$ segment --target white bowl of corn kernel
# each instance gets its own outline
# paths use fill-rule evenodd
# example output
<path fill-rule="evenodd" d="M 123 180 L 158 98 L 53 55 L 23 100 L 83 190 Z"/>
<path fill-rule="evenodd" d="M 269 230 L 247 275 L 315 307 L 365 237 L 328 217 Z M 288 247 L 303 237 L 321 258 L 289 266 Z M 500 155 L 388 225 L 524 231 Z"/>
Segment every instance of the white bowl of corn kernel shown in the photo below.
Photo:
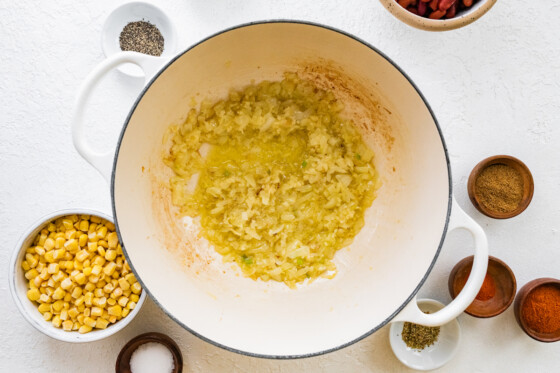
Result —
<path fill-rule="evenodd" d="M 15 249 L 10 263 L 9 282 L 12 296 L 18 308 L 27 321 L 38 330 L 55 339 L 67 342 L 89 342 L 99 340 L 114 334 L 128 325 L 138 313 L 146 298 L 146 294 L 132 272 L 123 254 L 111 217 L 96 211 L 84 209 L 71 209 L 54 212 L 44 217 L 28 229 L 22 236 Z"/>

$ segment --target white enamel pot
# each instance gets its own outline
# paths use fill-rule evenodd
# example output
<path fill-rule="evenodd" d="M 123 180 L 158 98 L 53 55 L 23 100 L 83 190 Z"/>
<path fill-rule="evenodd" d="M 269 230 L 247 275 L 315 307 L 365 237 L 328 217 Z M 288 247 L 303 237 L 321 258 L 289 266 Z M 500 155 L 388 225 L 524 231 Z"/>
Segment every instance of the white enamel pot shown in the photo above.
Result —
<path fill-rule="evenodd" d="M 179 324 L 204 340 L 232 351 L 260 357 L 293 358 L 317 355 L 345 347 L 374 332 L 391 321 L 409 321 L 433 326 L 445 324 L 460 315 L 472 301 L 480 288 L 487 268 L 487 241 L 483 230 L 461 210 L 452 197 L 451 175 L 446 147 L 436 119 L 419 90 L 395 64 L 372 46 L 344 32 L 313 24 L 287 21 L 271 21 L 240 26 L 219 33 L 193 46 L 170 61 L 131 52 L 123 52 L 104 61 L 87 78 L 78 97 L 73 122 L 74 143 L 80 154 L 110 182 L 115 222 L 128 259 L 137 277 L 156 303 Z M 346 105 L 346 114 L 354 119 L 365 140 L 376 153 L 375 163 L 383 183 L 377 198 L 366 214 L 365 225 L 350 246 L 339 251 L 334 258 L 339 272 L 333 280 L 322 279 L 293 291 L 281 283 L 256 281 L 244 278 L 232 264 L 223 264 L 220 257 L 197 233 L 196 223 L 190 219 L 180 219 L 171 205 L 166 185 L 171 172 L 161 161 L 168 144 L 163 139 L 169 125 L 181 121 L 193 105 L 204 97 L 214 99 L 225 96 L 231 88 L 240 88 L 253 81 L 280 79 L 284 71 L 295 71 L 334 92 Z M 135 63 L 146 72 L 147 84 L 130 111 L 114 153 L 98 154 L 87 141 L 83 126 L 85 106 L 92 90 L 106 73 L 124 63 Z M 471 276 L 460 295 L 443 309 L 433 314 L 422 314 L 416 303 L 416 294 L 426 279 L 438 257 L 446 232 L 462 227 L 472 233 L 475 243 L 475 257 Z"/>

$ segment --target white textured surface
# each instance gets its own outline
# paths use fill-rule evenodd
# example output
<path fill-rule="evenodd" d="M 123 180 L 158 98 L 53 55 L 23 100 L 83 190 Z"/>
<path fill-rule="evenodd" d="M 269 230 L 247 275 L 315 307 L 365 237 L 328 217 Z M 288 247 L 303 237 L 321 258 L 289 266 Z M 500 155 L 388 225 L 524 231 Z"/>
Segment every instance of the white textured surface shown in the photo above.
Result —
<path fill-rule="evenodd" d="M 452 163 L 455 193 L 460 204 L 487 230 L 491 254 L 505 260 L 516 274 L 519 287 L 535 277 L 560 277 L 560 253 L 558 246 L 560 223 L 560 147 L 560 100 L 560 22 L 560 3 L 556 1 L 500 1 L 483 19 L 461 30 L 437 34 L 414 30 L 396 20 L 375 0 L 328 1 L 190 0 L 162 0 L 157 2 L 176 22 L 181 49 L 214 32 L 243 22 L 276 18 L 304 19 L 335 26 L 374 44 L 401 66 L 420 87 L 437 115 L 445 135 Z M 34 330 L 18 313 L 9 295 L 6 272 L 9 256 L 22 231 L 42 215 L 65 207 L 89 207 L 110 213 L 109 189 L 99 174 L 82 160 L 72 146 L 69 122 L 75 95 L 83 78 L 103 57 L 100 45 L 100 31 L 106 15 L 123 1 L 0 1 L 0 105 L 2 112 L 0 139 L 0 228 L 3 244 L 0 249 L 0 372 L 111 372 L 119 349 L 136 334 L 156 330 L 174 337 L 182 349 L 187 372 L 391 372 L 406 371 L 389 350 L 388 327 L 346 349 L 320 357 L 291 361 L 260 360 L 234 354 L 200 341 L 168 318 L 149 300 L 139 315 L 125 330 L 108 339 L 86 345 L 73 345 L 54 341 Z M 560 344 L 541 344 L 530 339 L 518 328 L 511 307 L 502 315 L 485 321 L 465 315 L 460 317 L 464 338 L 457 356 L 439 372 L 550 372 L 558 369 Z M 466 181 L 471 168 L 485 156 L 504 153 L 520 157 L 532 170 L 536 185 L 533 203 L 520 217 L 505 221 L 490 220 L 474 210 L 466 195 Z M 92 139 L 107 149 L 112 148 L 127 110 L 143 83 L 113 72 L 102 85 L 90 111 Z M 435 268 L 419 295 L 448 302 L 447 275 L 456 261 L 470 254 L 471 244 L 469 235 L 456 231 L 449 236 Z"/>

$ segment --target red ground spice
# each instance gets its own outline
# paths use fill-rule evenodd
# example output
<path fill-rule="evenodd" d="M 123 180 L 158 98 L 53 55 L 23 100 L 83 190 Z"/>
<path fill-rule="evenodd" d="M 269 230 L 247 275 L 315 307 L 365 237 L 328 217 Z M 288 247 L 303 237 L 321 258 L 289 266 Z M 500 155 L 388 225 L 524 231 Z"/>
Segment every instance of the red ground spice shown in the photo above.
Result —
<path fill-rule="evenodd" d="M 538 287 L 529 293 L 522 306 L 521 315 L 527 326 L 534 331 L 541 333 L 553 333 L 560 330 L 560 287 L 553 284 L 545 284 Z"/>
<path fill-rule="evenodd" d="M 487 273 L 484 280 L 480 290 L 475 299 L 481 301 L 486 301 L 494 297 L 496 293 L 496 289 L 495 282 L 492 276 Z M 464 279 L 460 287 L 460 291 L 464 287 L 470 275 L 470 270 L 469 273 Z"/>

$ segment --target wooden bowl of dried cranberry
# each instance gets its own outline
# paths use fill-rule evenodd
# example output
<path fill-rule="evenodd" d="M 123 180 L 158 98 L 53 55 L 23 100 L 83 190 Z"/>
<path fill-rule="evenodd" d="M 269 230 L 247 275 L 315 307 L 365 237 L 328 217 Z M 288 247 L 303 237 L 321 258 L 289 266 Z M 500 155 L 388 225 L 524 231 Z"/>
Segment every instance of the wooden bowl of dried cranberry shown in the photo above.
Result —
<path fill-rule="evenodd" d="M 495 4 L 497 0 L 380 0 L 384 7 L 397 18 L 407 24 L 416 28 L 431 31 L 443 31 L 456 29 L 467 25 L 475 21 L 481 17 Z"/>

